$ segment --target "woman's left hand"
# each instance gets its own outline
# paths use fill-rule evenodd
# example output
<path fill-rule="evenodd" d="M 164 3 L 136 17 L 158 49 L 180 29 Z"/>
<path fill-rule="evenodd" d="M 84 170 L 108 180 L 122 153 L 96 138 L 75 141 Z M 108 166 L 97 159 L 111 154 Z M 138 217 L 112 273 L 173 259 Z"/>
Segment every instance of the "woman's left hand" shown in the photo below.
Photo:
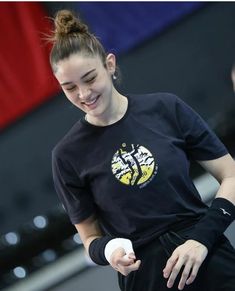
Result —
<path fill-rule="evenodd" d="M 168 277 L 167 285 L 168 289 L 172 287 L 182 267 L 184 266 L 181 277 L 178 287 L 179 290 L 183 290 L 184 286 L 192 283 L 196 277 L 199 269 L 201 265 L 205 259 L 208 253 L 207 248 L 202 244 L 197 241 L 193 240 L 187 240 L 185 243 L 177 247 L 172 254 L 170 258 L 169 258 L 165 267 L 163 270 L 163 276 L 167 279 Z"/>

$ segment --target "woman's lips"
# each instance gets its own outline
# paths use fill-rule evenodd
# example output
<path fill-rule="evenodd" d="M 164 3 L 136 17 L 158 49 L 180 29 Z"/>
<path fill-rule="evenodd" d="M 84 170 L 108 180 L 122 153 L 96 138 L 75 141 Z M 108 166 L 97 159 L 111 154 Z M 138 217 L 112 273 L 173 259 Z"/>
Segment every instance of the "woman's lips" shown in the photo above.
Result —
<path fill-rule="evenodd" d="M 94 109 L 96 107 L 98 99 L 99 99 L 100 95 L 99 94 L 96 98 L 86 102 L 82 102 L 82 104 L 83 104 L 90 109 Z"/>

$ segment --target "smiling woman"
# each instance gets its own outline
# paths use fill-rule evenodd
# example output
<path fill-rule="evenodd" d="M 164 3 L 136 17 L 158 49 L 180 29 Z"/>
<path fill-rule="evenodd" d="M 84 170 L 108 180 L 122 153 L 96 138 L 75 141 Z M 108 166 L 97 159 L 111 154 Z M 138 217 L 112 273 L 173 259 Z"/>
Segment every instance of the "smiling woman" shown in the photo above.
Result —
<path fill-rule="evenodd" d="M 76 106 L 82 110 L 87 114 L 86 117 L 91 123 L 99 125 L 107 125 L 118 120 L 120 114 L 124 114 L 120 111 L 119 104 L 126 100 L 126 98 L 117 92 L 113 86 L 111 77 L 115 70 L 115 56 L 112 54 L 108 54 L 105 61 L 105 66 L 102 62 L 99 55 L 89 56 L 84 57 L 81 51 L 73 54 L 64 60 L 59 61 L 56 66 L 55 76 L 61 85 L 64 92 L 68 99 Z M 121 106 L 121 110 L 126 110 Z"/>
<path fill-rule="evenodd" d="M 114 54 L 106 54 L 102 46 L 95 36 L 91 34 L 86 27 L 71 11 L 59 11 L 55 19 L 55 32 L 52 38 L 54 43 L 50 60 L 54 73 L 66 96 L 74 105 L 85 112 L 85 117 L 78 121 L 53 149 L 52 162 L 55 188 L 72 222 L 75 226 L 87 251 L 94 262 L 100 265 L 110 264 L 118 272 L 120 289 L 124 291 L 160 291 L 184 289 L 193 291 L 204 290 L 220 290 L 233 291 L 235 284 L 235 252 L 222 233 L 235 218 L 235 163 L 225 147 L 198 114 L 175 95 L 168 93 L 160 93 L 124 96 L 116 90 L 112 79 L 116 70 L 116 60 Z M 189 174 L 190 159 L 196 160 L 222 184 L 210 208 L 202 202 Z M 221 269 L 220 265 L 227 266 Z"/>
<path fill-rule="evenodd" d="M 115 73 L 116 67 L 116 62 L 115 57 L 112 53 L 107 55 L 99 41 L 93 35 L 88 32 L 86 25 L 82 24 L 71 12 L 65 11 L 58 13 L 55 21 L 56 27 L 54 35 L 51 39 L 55 42 L 51 52 L 50 62 L 55 75 L 68 99 L 76 106 L 86 113 L 86 120 L 95 125 L 108 125 L 115 122 L 120 119 L 127 109 L 127 99 L 116 90 L 113 85 L 112 77 Z"/>

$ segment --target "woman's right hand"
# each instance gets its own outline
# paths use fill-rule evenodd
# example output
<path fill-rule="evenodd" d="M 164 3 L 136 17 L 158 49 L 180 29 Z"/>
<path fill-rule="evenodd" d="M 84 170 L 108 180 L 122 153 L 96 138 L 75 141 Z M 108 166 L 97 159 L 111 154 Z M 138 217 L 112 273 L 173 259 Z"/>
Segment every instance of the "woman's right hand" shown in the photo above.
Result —
<path fill-rule="evenodd" d="M 120 247 L 113 251 L 113 252 L 110 258 L 110 264 L 114 269 L 122 274 L 122 275 L 126 276 L 133 271 L 135 271 L 139 269 L 141 262 L 140 260 L 136 260 L 136 258 L 134 252 L 127 254 L 125 252 L 124 248 Z"/>

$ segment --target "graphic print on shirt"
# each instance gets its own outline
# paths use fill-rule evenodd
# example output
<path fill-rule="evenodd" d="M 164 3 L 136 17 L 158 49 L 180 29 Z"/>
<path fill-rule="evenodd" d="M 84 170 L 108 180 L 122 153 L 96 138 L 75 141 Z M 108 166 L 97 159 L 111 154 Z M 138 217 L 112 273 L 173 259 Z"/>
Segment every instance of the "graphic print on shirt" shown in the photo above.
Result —
<path fill-rule="evenodd" d="M 137 185 L 141 188 L 145 187 L 149 182 L 153 179 L 157 172 L 158 166 L 151 152 L 146 148 L 144 146 L 132 144 L 128 146 L 126 143 L 123 143 L 121 148 L 117 150 L 112 159 L 111 163 L 112 171 L 116 178 L 122 183 L 126 185 L 132 186 Z"/>

